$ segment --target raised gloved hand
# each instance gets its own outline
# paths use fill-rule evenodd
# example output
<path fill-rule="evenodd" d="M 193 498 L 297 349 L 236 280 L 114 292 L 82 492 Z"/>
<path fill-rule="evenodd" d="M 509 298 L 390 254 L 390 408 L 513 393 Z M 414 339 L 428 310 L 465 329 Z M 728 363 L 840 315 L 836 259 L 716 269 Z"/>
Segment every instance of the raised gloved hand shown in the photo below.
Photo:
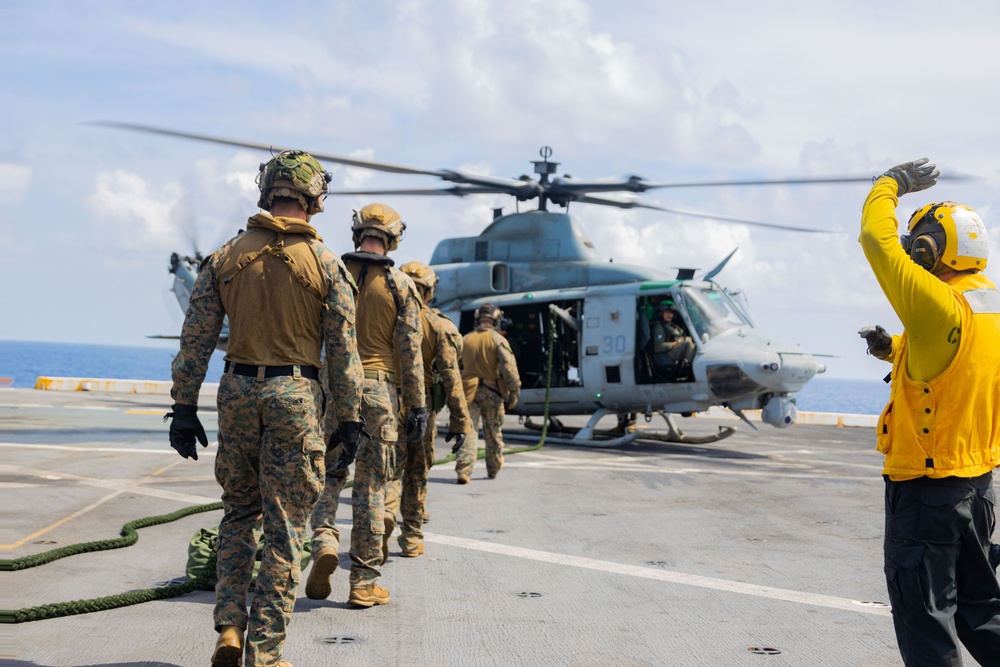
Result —
<path fill-rule="evenodd" d="M 340 445 L 343 449 L 335 464 L 335 470 L 340 470 L 346 468 L 355 460 L 362 438 L 370 439 L 370 435 L 363 428 L 365 423 L 362 417 L 358 422 L 340 422 L 329 438 L 328 447 L 333 448 Z"/>
<path fill-rule="evenodd" d="M 504 400 L 504 406 L 507 411 L 513 410 L 513 408 L 517 406 L 519 395 L 517 392 L 508 393 Z"/>
<path fill-rule="evenodd" d="M 206 433 L 197 415 L 197 406 L 178 404 L 173 404 L 171 410 L 163 417 L 164 423 L 169 419 L 173 420 L 170 425 L 169 434 L 170 446 L 176 450 L 184 458 L 190 458 L 197 461 L 198 457 L 196 445 L 196 439 L 203 447 L 207 447 L 208 441 Z"/>
<path fill-rule="evenodd" d="M 445 437 L 445 442 L 448 443 L 453 437 L 456 441 L 452 448 L 452 454 L 457 454 L 464 443 L 466 439 L 466 434 L 453 431 L 449 431 Z"/>
<path fill-rule="evenodd" d="M 936 183 L 939 173 L 934 163 L 929 163 L 929 158 L 923 158 L 918 160 L 904 163 L 893 167 L 880 176 L 887 176 L 894 179 L 897 183 L 897 195 L 902 196 L 908 193 L 921 191 L 931 187 Z"/>
<path fill-rule="evenodd" d="M 862 327 L 858 332 L 861 337 L 866 339 L 868 346 L 868 353 L 880 359 L 884 359 L 890 354 L 892 347 L 892 336 L 880 325 Z"/>
<path fill-rule="evenodd" d="M 407 442 L 418 442 L 422 440 L 426 431 L 429 416 L 426 407 L 421 407 L 417 408 L 410 408 L 406 422 L 406 438 Z"/>

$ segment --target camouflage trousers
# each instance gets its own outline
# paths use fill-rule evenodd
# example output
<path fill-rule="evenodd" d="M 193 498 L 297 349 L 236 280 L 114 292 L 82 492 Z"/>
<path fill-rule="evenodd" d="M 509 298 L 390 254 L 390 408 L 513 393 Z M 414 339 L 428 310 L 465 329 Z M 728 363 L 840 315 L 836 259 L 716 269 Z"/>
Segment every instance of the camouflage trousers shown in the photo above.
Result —
<path fill-rule="evenodd" d="M 351 563 L 350 584 L 352 588 L 368 586 L 376 582 L 380 576 L 384 527 L 384 504 L 387 484 L 395 474 L 395 446 L 398 435 L 398 399 L 396 385 L 390 381 L 365 378 L 361 409 L 366 424 L 365 428 L 371 435 L 370 440 L 362 442 L 356 459 L 352 492 L 352 514 L 353 518 L 350 553 Z"/>
<path fill-rule="evenodd" d="M 343 450 L 342 446 L 327 449 L 325 460 L 326 475 L 323 492 L 313 511 L 310 523 L 312 531 L 312 550 L 314 554 L 321 549 L 329 548 L 339 552 L 340 532 L 335 522 L 340 496 L 349 478 L 350 468 L 336 469 L 336 463 Z M 329 408 L 324 416 L 324 440 L 327 442 L 339 424 L 333 410 Z M 321 370 L 320 377 L 326 397 L 328 408 L 332 403 L 333 398 L 329 388 L 326 361 L 324 358 L 324 364 Z"/>
<path fill-rule="evenodd" d="M 338 446 L 327 451 L 326 458 L 326 473 L 323 491 L 313 510 L 309 526 L 312 530 L 312 550 L 314 554 L 321 549 L 330 548 L 339 552 L 340 532 L 335 522 L 340 496 L 349 478 L 349 468 L 336 470 L 335 466 L 343 448 Z"/>
<path fill-rule="evenodd" d="M 402 549 L 414 548 L 423 542 L 422 526 L 426 503 L 428 473 L 434 462 L 434 443 L 437 436 L 436 412 L 430 411 L 425 435 L 421 442 L 408 443 L 403 433 L 396 442 L 397 473 L 387 487 L 385 505 L 385 516 L 395 518 L 398 514 L 402 514 L 401 533 L 398 542 Z"/>
<path fill-rule="evenodd" d="M 480 384 L 473 401 L 468 405 L 473 425 L 463 446 L 456 455 L 456 474 L 472 476 L 478 449 L 478 434 L 475 424 L 481 419 L 486 446 L 486 461 L 487 471 L 490 476 L 495 476 L 503 466 L 503 453 L 502 426 L 505 415 L 504 401 L 494 388 Z"/>
<path fill-rule="evenodd" d="M 277 377 L 264 380 L 225 373 L 221 378 L 218 393 L 219 447 L 215 463 L 215 476 L 223 491 L 224 516 L 219 526 L 215 626 L 231 625 L 247 629 L 245 665 L 268 666 L 278 665 L 301 574 L 300 562 L 309 514 L 320 494 L 323 482 L 325 445 L 320 425 L 323 398 L 319 382 L 303 378 Z M 248 591 L 258 544 L 254 529 L 261 518 L 265 540 L 263 556 L 252 604 L 247 612 Z"/>

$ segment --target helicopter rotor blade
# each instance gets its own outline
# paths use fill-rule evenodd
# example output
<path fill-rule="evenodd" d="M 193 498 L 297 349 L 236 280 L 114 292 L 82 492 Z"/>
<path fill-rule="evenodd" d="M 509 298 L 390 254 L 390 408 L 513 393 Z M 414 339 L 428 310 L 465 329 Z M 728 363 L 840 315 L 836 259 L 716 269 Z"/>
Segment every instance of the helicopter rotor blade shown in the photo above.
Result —
<path fill-rule="evenodd" d="M 744 224 L 788 231 L 793 231 L 809 233 L 838 234 L 842 232 L 779 224 L 703 212 L 670 208 L 631 201 L 620 201 L 588 196 L 577 196 L 572 201 L 611 206 L 625 209 L 642 208 L 661 211 L 687 217 L 698 217 L 733 223 Z"/>
<path fill-rule="evenodd" d="M 456 186 L 451 188 L 437 189 L 389 189 L 367 190 L 333 191 L 326 193 L 331 196 L 356 195 L 404 195 L 455 196 L 463 197 L 470 194 L 509 194 L 508 190 L 504 189 L 479 186 Z"/>
<path fill-rule="evenodd" d="M 119 129 L 123 129 L 225 145 L 266 151 L 270 153 L 279 152 L 286 149 L 279 146 L 221 138 L 136 124 L 111 121 L 94 121 L 88 124 Z M 320 160 L 356 167 L 388 172 L 415 175 L 428 175 L 450 180 L 448 177 L 456 173 L 448 170 L 427 170 L 369 160 L 339 156 L 308 151 L 314 157 Z"/>
<path fill-rule="evenodd" d="M 831 177 L 746 180 L 663 183 L 650 183 L 638 179 L 637 192 L 642 192 L 653 189 L 672 188 L 706 187 L 747 186 L 797 185 L 834 184 L 865 183 L 870 185 L 873 180 L 871 176 L 835 176 Z M 940 175 L 937 180 L 961 181 L 970 180 L 974 177 L 962 175 Z"/>
<path fill-rule="evenodd" d="M 568 201 L 608 206 L 624 209 L 628 209 L 641 208 L 657 210 L 668 210 L 654 205 L 646 204 L 632 200 L 619 200 L 609 199 L 587 195 L 577 195 L 568 197 Z"/>

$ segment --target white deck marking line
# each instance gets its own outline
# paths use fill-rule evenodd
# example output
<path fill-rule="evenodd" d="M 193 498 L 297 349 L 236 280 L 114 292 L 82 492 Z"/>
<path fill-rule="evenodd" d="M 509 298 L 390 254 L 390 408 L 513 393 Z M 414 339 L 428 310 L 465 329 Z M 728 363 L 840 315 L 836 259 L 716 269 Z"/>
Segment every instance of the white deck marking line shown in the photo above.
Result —
<path fill-rule="evenodd" d="M 889 608 L 875 607 L 864 607 L 849 599 L 820 594 L 777 588 L 665 570 L 628 565 L 612 562 L 536 550 L 425 532 L 424 539 L 429 542 L 466 549 L 559 565 L 564 565 L 709 589 L 839 610 L 883 616 L 891 615 Z"/>
<path fill-rule="evenodd" d="M 54 476 L 63 479 L 100 488 L 116 489 L 119 494 L 125 492 L 187 503 L 202 504 L 218 502 L 219 498 L 213 498 L 142 486 L 150 477 L 146 476 L 142 479 L 131 482 L 120 479 L 107 479 L 91 478 L 64 472 L 59 472 L 16 466 L 4 465 L 0 467 L 1 472 L 25 474 L 50 479 Z"/>
<path fill-rule="evenodd" d="M 21 448 L 72 451 L 101 452 L 163 454 L 177 455 L 176 451 L 168 446 L 158 449 L 136 448 L 90 447 L 82 445 L 77 446 L 71 445 L 56 445 L 25 443 L 0 442 L 0 448 Z M 217 447 L 219 441 L 210 441 L 209 449 L 199 448 L 199 456 L 215 456 L 216 452 L 212 451 L 211 447 Z"/>
<path fill-rule="evenodd" d="M 504 466 L 509 468 L 530 469 L 549 469 L 591 471 L 601 471 L 609 473 L 631 472 L 687 475 L 692 474 L 723 475 L 749 477 L 773 477 L 778 476 L 783 478 L 812 480 L 832 478 L 842 480 L 870 481 L 874 479 L 879 480 L 878 476 L 855 476 L 841 475 L 826 471 L 818 470 L 814 473 L 788 472 L 773 469 L 756 471 L 734 470 L 713 470 L 697 468 L 666 468 L 650 466 L 612 467 L 596 465 L 589 463 L 569 464 L 558 464 L 547 462 L 533 462 L 513 463 L 505 461 Z"/>

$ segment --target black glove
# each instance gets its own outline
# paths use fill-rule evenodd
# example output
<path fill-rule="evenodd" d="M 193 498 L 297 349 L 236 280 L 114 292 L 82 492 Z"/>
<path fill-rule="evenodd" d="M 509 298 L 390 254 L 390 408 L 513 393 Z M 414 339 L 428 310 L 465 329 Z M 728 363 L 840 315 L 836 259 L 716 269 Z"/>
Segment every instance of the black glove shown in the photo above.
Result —
<path fill-rule="evenodd" d="M 174 404 L 169 412 L 163 418 L 164 422 L 172 418 L 169 431 L 170 446 L 176 450 L 184 458 L 190 458 L 197 461 L 198 455 L 195 443 L 196 438 L 203 447 L 207 447 L 208 441 L 206 433 L 197 415 L 197 406 L 178 404 Z"/>
<path fill-rule="evenodd" d="M 406 442 L 418 442 L 422 440 L 426 431 L 429 416 L 426 407 L 421 407 L 417 408 L 410 408 L 406 423 Z"/>
<path fill-rule="evenodd" d="M 898 196 L 927 189 L 936 183 L 939 173 L 934 163 L 929 163 L 928 157 L 918 160 L 904 163 L 891 168 L 882 175 L 893 178 L 897 183 L 897 192 Z"/>
<path fill-rule="evenodd" d="M 452 454 L 457 454 L 457 453 L 464 443 L 466 439 L 466 434 L 453 431 L 449 431 L 445 437 L 445 442 L 448 443 L 453 437 L 456 441 L 452 448 Z"/>
<path fill-rule="evenodd" d="M 873 326 L 866 326 L 860 329 L 858 333 L 863 338 L 865 338 L 868 344 L 868 353 L 880 359 L 884 359 L 890 354 L 892 347 L 892 337 L 884 328 L 879 325 Z"/>
<path fill-rule="evenodd" d="M 364 429 L 365 422 L 362 417 L 358 422 L 340 422 L 329 438 L 328 447 L 332 449 L 339 445 L 343 445 L 343 450 L 338 458 L 334 470 L 340 470 L 346 468 L 355 460 L 362 438 L 370 439 L 370 435 Z"/>

